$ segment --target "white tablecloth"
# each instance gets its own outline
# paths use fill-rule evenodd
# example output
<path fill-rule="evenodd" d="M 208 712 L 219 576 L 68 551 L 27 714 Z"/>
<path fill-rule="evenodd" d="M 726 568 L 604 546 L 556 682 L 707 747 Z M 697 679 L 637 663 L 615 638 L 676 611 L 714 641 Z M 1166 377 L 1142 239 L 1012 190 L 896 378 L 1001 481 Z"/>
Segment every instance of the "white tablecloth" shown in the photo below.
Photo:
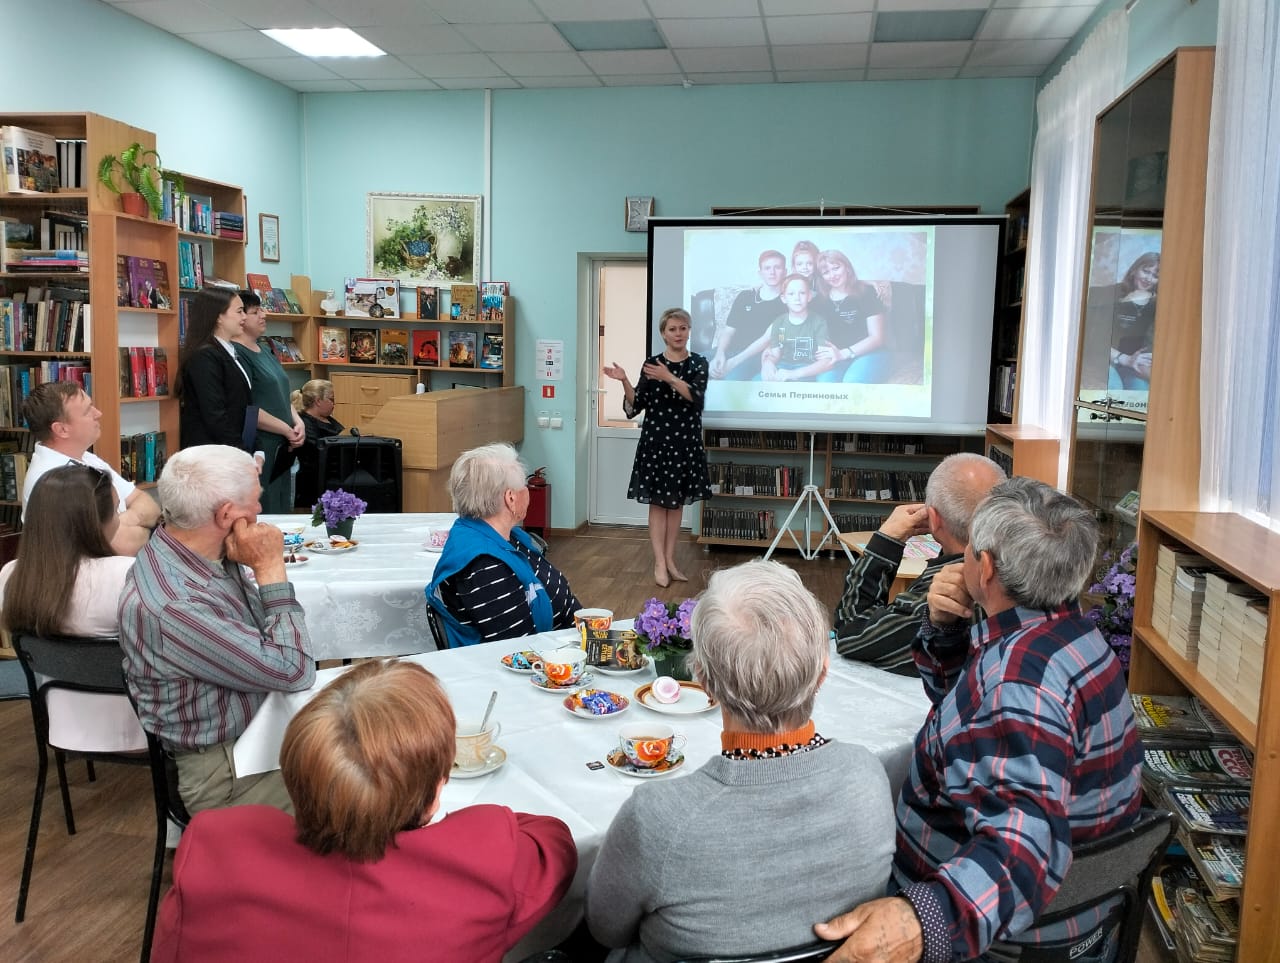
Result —
<path fill-rule="evenodd" d="M 549 947 L 569 934 L 582 916 L 586 878 L 612 817 L 640 781 L 605 768 L 591 771 L 586 763 L 604 760 L 623 724 L 649 719 L 672 723 L 686 738 L 684 774 L 701 765 L 720 749 L 721 718 L 718 710 L 694 716 L 658 715 L 634 702 L 621 716 L 598 719 L 576 718 L 562 707 L 562 697 L 536 689 L 527 676 L 504 668 L 499 660 L 503 654 L 520 649 L 536 649 L 548 641 L 574 635 L 563 630 L 538 636 L 410 656 L 441 679 L 459 718 L 480 717 L 492 689 L 499 693 L 494 716 L 503 726 L 498 742 L 508 755 L 507 762 L 492 774 L 472 779 L 451 779 L 441 796 L 444 810 L 454 810 L 476 803 L 498 803 L 519 811 L 556 815 L 569 825 L 579 850 L 581 868 L 567 897 L 518 949 L 522 952 Z M 820 734 L 867 747 L 882 760 L 895 793 L 908 771 L 913 740 L 929 708 L 919 680 L 898 676 L 838 657 L 833 650 L 829 676 L 818 696 L 814 716 Z M 270 695 L 236 745 L 235 758 L 238 773 L 249 774 L 276 768 L 283 732 L 291 716 L 343 668 L 318 672 L 316 687 L 306 693 Z M 635 689 L 654 678 L 652 668 L 631 676 L 596 675 L 596 685 L 632 697 Z M 680 778 L 680 772 L 659 778 Z"/>
<path fill-rule="evenodd" d="M 422 550 L 429 526 L 447 527 L 457 518 L 452 514 L 367 514 L 356 520 L 352 536 L 359 547 L 339 555 L 321 555 L 303 548 L 307 563 L 289 566 L 287 575 L 304 610 L 316 660 L 416 653 L 434 648 L 425 616 L 425 588 L 431 578 L 439 555 Z M 259 520 L 285 528 L 306 524 L 304 539 L 326 539 L 325 526 L 311 527 L 307 515 L 262 515 Z"/>

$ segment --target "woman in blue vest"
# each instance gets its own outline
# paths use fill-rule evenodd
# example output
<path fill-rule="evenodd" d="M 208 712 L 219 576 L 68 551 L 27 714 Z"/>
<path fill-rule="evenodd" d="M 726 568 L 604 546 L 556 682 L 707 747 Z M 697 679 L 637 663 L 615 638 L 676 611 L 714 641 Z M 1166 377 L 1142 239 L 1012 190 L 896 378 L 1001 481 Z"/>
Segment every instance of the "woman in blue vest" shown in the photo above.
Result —
<path fill-rule="evenodd" d="M 563 575 L 540 553 L 520 525 L 528 509 L 527 474 L 511 444 L 495 443 L 464 452 L 455 462 L 450 472 L 449 487 L 454 509 L 459 517 L 451 529 L 426 594 L 428 604 L 443 618 L 450 647 L 511 638 L 573 626 L 573 613 L 581 606 Z"/>

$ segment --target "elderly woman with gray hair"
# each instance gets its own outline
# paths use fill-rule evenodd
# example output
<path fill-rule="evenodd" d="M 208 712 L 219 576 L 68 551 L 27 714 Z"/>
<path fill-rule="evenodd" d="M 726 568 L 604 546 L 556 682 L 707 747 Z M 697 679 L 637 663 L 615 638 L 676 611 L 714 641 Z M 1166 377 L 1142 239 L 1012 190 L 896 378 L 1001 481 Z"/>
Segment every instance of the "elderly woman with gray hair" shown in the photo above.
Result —
<path fill-rule="evenodd" d="M 451 468 L 449 487 L 454 509 L 458 514 L 426 592 L 427 602 L 443 619 L 450 648 L 572 627 L 574 611 L 581 607 L 566 578 L 543 555 L 520 525 L 529 507 L 526 470 L 511 444 L 494 443 L 462 453 Z"/>
<path fill-rule="evenodd" d="M 695 956 L 757 953 L 810 942 L 817 907 L 847 907 L 884 893 L 894 847 L 894 813 L 889 783 L 880 761 L 864 747 L 830 741 L 817 733 L 810 713 L 830 662 L 828 614 L 790 568 L 774 562 L 753 561 L 714 573 L 692 616 L 692 669 L 699 682 L 720 702 L 723 720 L 722 751 L 686 778 L 640 784 L 615 817 L 589 876 L 586 919 L 594 938 L 616 950 L 609 960 L 631 963 Z"/>

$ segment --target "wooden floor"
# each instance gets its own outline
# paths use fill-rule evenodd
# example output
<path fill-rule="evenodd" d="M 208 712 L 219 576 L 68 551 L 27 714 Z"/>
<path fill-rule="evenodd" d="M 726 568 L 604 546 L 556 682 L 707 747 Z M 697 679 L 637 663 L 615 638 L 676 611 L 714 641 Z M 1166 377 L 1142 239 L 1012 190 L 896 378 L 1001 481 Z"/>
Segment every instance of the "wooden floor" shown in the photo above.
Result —
<path fill-rule="evenodd" d="M 148 773 L 142 768 L 100 765 L 96 783 L 88 783 L 82 763 L 69 768 L 78 834 L 67 836 L 56 787 L 56 775 L 50 774 L 25 923 L 12 924 L 27 830 L 36 768 L 28 703 L 21 700 L 0 703 L 0 806 L 7 814 L 0 827 L 0 961 L 54 963 L 77 959 L 105 963 L 138 960 L 154 838 L 154 822 Z M 744 549 L 703 549 L 686 536 L 678 546 L 677 563 L 691 580 L 662 590 L 654 584 L 648 539 L 643 529 L 591 528 L 574 536 L 552 535 L 549 552 L 584 605 L 611 608 L 620 618 L 633 616 L 648 598 L 680 599 L 699 592 L 711 571 L 759 556 L 759 551 Z M 848 563 L 842 553 L 805 562 L 794 551 L 777 553 L 777 560 L 796 566 L 807 586 L 830 608 L 838 601 Z M 1164 959 L 1145 937 L 1139 963 L 1158 963 Z"/>

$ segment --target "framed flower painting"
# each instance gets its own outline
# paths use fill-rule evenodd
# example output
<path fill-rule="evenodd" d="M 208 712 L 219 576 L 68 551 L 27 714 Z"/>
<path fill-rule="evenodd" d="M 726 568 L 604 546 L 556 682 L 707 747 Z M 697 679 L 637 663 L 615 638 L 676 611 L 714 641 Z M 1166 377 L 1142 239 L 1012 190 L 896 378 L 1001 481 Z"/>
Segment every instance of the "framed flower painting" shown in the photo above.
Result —
<path fill-rule="evenodd" d="M 414 287 L 431 284 L 478 283 L 481 246 L 481 195 L 382 193 L 367 194 L 368 204 L 367 246 L 369 271 L 372 275 L 400 279 L 402 286 Z"/>

